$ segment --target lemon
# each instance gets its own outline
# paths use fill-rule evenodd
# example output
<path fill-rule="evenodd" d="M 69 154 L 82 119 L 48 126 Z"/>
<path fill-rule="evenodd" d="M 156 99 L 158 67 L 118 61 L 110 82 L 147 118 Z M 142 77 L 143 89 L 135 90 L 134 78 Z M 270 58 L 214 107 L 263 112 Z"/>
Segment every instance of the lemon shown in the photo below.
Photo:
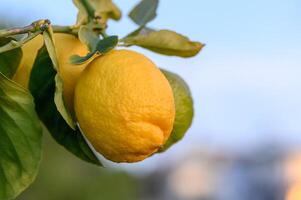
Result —
<path fill-rule="evenodd" d="M 160 151 L 164 151 L 182 139 L 192 123 L 194 113 L 193 106 L 193 101 L 190 90 L 186 82 L 178 75 L 174 73 L 164 70 L 160 69 L 166 77 L 170 84 L 172 88 L 174 96 L 175 102 L 175 106 L 176 112 L 175 119 L 172 132 L 166 143 L 164 145 L 160 150 Z"/>
<path fill-rule="evenodd" d="M 82 44 L 78 38 L 70 34 L 55 33 L 54 36 L 55 43 L 58 61 L 59 63 L 59 72 L 63 80 L 64 99 L 69 110 L 73 111 L 74 88 L 79 76 L 85 67 L 86 67 L 87 63 L 80 65 L 74 65 L 69 62 L 70 56 L 76 54 L 82 56 L 86 55 L 88 52 L 88 50 L 84 44 Z M 43 36 L 38 36 L 22 46 L 23 56 L 17 71 L 13 78 L 13 80 L 22 85 L 23 87 L 28 88 L 28 84 L 31 71 L 38 51 L 43 45 Z"/>
<path fill-rule="evenodd" d="M 75 90 L 75 112 L 81 129 L 94 148 L 106 158 L 115 162 L 134 162 L 141 161 L 157 151 L 167 140 L 172 130 L 175 116 L 175 108 L 174 99 L 171 87 L 162 72 L 147 58 L 143 55 L 129 50 L 114 50 L 106 54 L 93 60 L 85 69 L 82 73 L 77 83 Z"/>
<path fill-rule="evenodd" d="M 33 65 L 39 49 L 41 48 L 43 44 L 43 40 L 42 36 L 38 36 L 23 45 L 22 48 L 23 55 L 20 63 L 16 73 L 15 74 L 13 78 L 13 80 L 21 85 L 26 88 L 28 88 L 29 79 L 31 71 Z"/>

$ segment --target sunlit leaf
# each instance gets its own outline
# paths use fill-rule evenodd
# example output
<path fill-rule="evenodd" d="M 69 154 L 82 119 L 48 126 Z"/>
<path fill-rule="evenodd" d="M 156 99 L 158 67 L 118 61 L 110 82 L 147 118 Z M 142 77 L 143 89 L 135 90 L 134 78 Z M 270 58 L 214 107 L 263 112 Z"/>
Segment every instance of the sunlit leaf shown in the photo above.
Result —
<path fill-rule="evenodd" d="M 0 200 L 8 200 L 13 199 L 31 184 L 35 178 L 37 174 L 41 157 L 42 135 L 42 131 L 38 117 L 35 112 L 33 99 L 29 92 L 24 89 L 20 86 L 6 78 L 1 72 L 0 75 Z"/>
<path fill-rule="evenodd" d="M 10 41 L 2 46 L 0 44 L 0 54 L 9 51 L 16 49 L 19 49 L 23 45 L 28 42 L 35 37 L 42 33 L 42 32 L 43 31 L 39 30 L 34 33 L 30 34 L 26 37 L 21 39 L 21 40 L 10 39 Z M 1 40 L 5 39 L 9 39 L 7 38 L 1 38 Z"/>
<path fill-rule="evenodd" d="M 13 40 L 11 40 L 5 44 L 0 46 L 0 54 L 3 53 L 8 52 L 6 51 L 10 51 L 21 47 L 22 45 L 21 43 L 17 41 L 12 39 Z"/>
<path fill-rule="evenodd" d="M 77 25 L 84 24 L 88 23 L 89 19 L 89 15 L 87 11 L 87 10 L 84 5 L 83 5 L 81 0 L 73 0 L 74 5 L 78 8 L 77 20 L 76 23 Z M 93 17 L 95 16 L 90 16 Z"/>
<path fill-rule="evenodd" d="M 89 60 L 95 55 L 95 56 L 107 53 L 108 52 L 115 48 L 118 43 L 118 37 L 116 36 L 110 36 L 100 40 L 99 40 L 94 51 L 93 52 L 89 52 L 87 55 L 82 57 L 77 55 L 72 55 L 70 58 L 70 62 L 73 64 L 81 64 L 88 61 Z"/>
<path fill-rule="evenodd" d="M 72 55 L 69 60 L 70 60 L 70 63 L 73 64 L 78 65 L 83 64 L 83 63 L 88 61 L 89 60 L 95 55 L 96 51 L 92 52 L 91 52 L 86 55 L 87 56 Z"/>
<path fill-rule="evenodd" d="M 76 129 L 76 127 L 75 122 L 74 122 L 72 117 L 69 111 L 68 111 L 63 99 L 63 81 L 59 75 L 58 72 L 55 77 L 55 87 L 56 85 L 54 100 L 57 108 L 60 113 L 68 125 L 74 130 Z"/>
<path fill-rule="evenodd" d="M 70 127 L 73 129 L 75 129 L 75 123 L 72 118 L 71 115 L 65 105 L 63 99 L 63 80 L 58 77 L 60 76 L 56 76 L 55 81 L 56 85 L 55 96 L 55 102 L 57 109 Z M 44 40 L 45 45 L 48 52 L 48 54 L 51 59 L 54 69 L 57 71 L 59 67 L 58 59 L 57 58 L 55 46 L 53 37 L 53 33 L 51 27 L 49 29 L 43 32 Z"/>
<path fill-rule="evenodd" d="M 156 17 L 156 11 L 158 6 L 159 0 L 142 0 L 138 5 L 134 7 L 132 11 L 129 13 L 129 17 L 137 24 L 141 26 L 143 26 L 152 20 Z"/>
<path fill-rule="evenodd" d="M 93 52 L 96 48 L 97 44 L 99 40 L 99 39 L 98 35 L 93 32 L 93 31 L 86 26 L 81 26 L 78 33 L 79 38 L 81 42 L 87 46 L 88 46 L 89 50 Z"/>
<path fill-rule="evenodd" d="M 161 54 L 168 55 L 184 57 L 191 57 L 196 55 L 202 49 L 204 45 L 200 42 L 190 41 L 187 37 L 172 31 L 168 30 L 153 31 L 152 32 L 150 28 L 148 31 L 144 33 L 131 35 L 121 40 L 126 46 L 136 45 L 150 50 Z"/>
<path fill-rule="evenodd" d="M 104 18 L 105 22 L 108 18 L 109 19 L 119 20 L 121 17 L 121 13 L 120 9 L 116 6 L 112 0 L 90 0 L 93 7 L 94 7 L 95 11 L 95 15 Z"/>
<path fill-rule="evenodd" d="M 53 63 L 54 69 L 58 70 L 58 61 L 57 59 L 55 46 L 53 36 L 53 32 L 51 28 L 51 26 L 49 29 L 44 31 L 43 34 L 45 45 L 46 47 L 52 62 Z"/>
<path fill-rule="evenodd" d="M 10 78 L 12 78 L 16 71 L 20 63 L 22 56 L 22 52 L 21 48 L 17 48 L 13 50 L 12 50 L 2 53 L 0 53 L 0 72 L 1 72 L 6 76 Z M 13 39 L 5 38 L 0 38 L 0 46 L 2 46 L 9 43 Z"/>
<path fill-rule="evenodd" d="M 126 36 L 122 40 L 132 37 L 140 35 L 146 35 L 150 33 L 150 32 L 154 32 L 156 30 L 146 27 L 142 27 L 144 26 L 140 27 L 136 30 L 130 33 Z"/>
<path fill-rule="evenodd" d="M 101 18 L 101 22 L 104 23 L 109 19 L 119 20 L 121 17 L 121 12 L 119 8 L 114 4 L 112 0 L 84 0 L 86 1 L 80 0 L 73 0 L 73 2 L 79 10 L 77 17 L 77 25 L 89 23 L 88 22 L 92 19 L 96 17 Z M 87 4 L 86 3 L 91 6 L 91 8 L 87 8 Z M 90 13 L 89 10 L 93 10 L 93 14 Z"/>
<path fill-rule="evenodd" d="M 52 65 L 53 65 L 49 56 L 46 49 L 42 47 L 39 51 L 32 70 L 30 78 L 29 88 L 35 100 L 36 106 L 36 110 L 40 118 L 43 122 L 55 140 L 69 151 L 81 159 L 94 164 L 101 165 L 97 158 L 91 150 L 85 140 L 77 128 L 76 132 L 70 128 L 61 115 L 57 110 L 54 102 L 55 84 L 55 80 L 56 72 Z"/>

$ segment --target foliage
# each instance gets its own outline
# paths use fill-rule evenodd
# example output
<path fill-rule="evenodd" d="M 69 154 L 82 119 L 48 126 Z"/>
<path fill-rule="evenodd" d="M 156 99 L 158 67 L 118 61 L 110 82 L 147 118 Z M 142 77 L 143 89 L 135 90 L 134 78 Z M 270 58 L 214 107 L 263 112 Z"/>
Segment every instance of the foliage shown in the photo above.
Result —
<path fill-rule="evenodd" d="M 16 71 L 18 67 L 21 60 L 22 55 L 22 51 L 20 48 L 16 48 L 16 49 L 2 53 L 1 55 L 0 53 L 0 70 L 3 74 L 9 78 L 12 78 Z M 0 46 L 6 45 L 8 43 L 12 40 L 14 40 L 11 38 L 0 38 Z"/>
<path fill-rule="evenodd" d="M 170 136 L 167 141 L 161 149 L 161 152 L 166 150 L 176 143 L 182 139 L 192 123 L 194 112 L 193 104 L 193 100 L 191 94 L 188 84 L 178 75 L 169 71 L 161 69 L 161 70 L 169 82 L 172 88 L 175 99 L 176 117 L 173 125 L 173 129 Z"/>
<path fill-rule="evenodd" d="M 30 79 L 29 88 L 35 100 L 36 110 L 40 118 L 47 128 L 53 137 L 59 144 L 63 145 L 66 149 L 83 160 L 100 165 L 99 161 L 90 149 L 84 139 L 79 130 L 74 130 L 70 127 L 59 113 L 53 100 L 54 98 L 55 84 L 57 75 L 54 69 L 50 58 L 45 47 L 42 47 L 39 51 L 33 67 Z"/>
<path fill-rule="evenodd" d="M 37 116 L 34 110 L 34 105 L 32 96 L 26 90 L 7 78 L 0 71 L 0 114 L 1 118 L 0 129 L 0 199 L 11 199 L 15 197 L 32 183 L 37 174 L 41 157 L 42 139 L 42 130 Z"/>
<path fill-rule="evenodd" d="M 38 172 L 42 149 L 42 134 L 41 121 L 48 131 L 57 142 L 74 155 L 87 162 L 102 166 L 97 157 L 80 131 L 75 118 L 64 104 L 63 89 L 64 82 L 59 74 L 59 65 L 53 33 L 58 32 L 76 35 L 82 43 L 86 45 L 89 52 L 86 56 L 72 55 L 69 60 L 75 66 L 87 62 L 110 51 L 118 46 L 127 47 L 135 45 L 163 55 L 186 57 L 191 57 L 198 54 L 204 45 L 200 42 L 192 41 L 187 37 L 171 30 L 149 28 L 148 23 L 156 18 L 159 0 L 143 0 L 138 3 L 129 14 L 130 19 L 138 25 L 137 29 L 121 39 L 117 36 L 109 36 L 106 32 L 108 20 L 120 20 L 122 13 L 112 0 L 72 0 L 78 10 L 76 23 L 71 26 L 52 26 L 49 20 L 38 20 L 27 26 L 14 29 L 0 29 L 0 200 L 13 199 L 33 182 Z M 39 35 L 43 35 L 44 45 L 39 51 L 34 63 L 30 78 L 28 91 L 11 80 L 16 72 L 21 62 L 22 56 L 22 45 Z M 184 117 L 185 125 L 175 124 L 173 132 L 180 130 L 180 134 L 174 133 L 174 141 L 180 140 L 190 125 L 193 116 L 192 101 L 188 87 L 180 77 L 164 72 L 171 84 L 179 85 L 191 102 L 187 104 L 190 109 L 188 117 Z M 15 35 L 25 35 L 25 37 L 14 37 Z M 176 102 L 186 101 L 179 98 Z"/>

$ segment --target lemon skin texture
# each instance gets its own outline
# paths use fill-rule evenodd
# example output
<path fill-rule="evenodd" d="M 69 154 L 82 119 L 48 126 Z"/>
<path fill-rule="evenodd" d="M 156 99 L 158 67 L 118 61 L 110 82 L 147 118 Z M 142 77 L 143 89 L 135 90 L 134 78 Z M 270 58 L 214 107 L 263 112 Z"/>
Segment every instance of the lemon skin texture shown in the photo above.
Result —
<path fill-rule="evenodd" d="M 86 67 L 87 63 L 79 65 L 75 65 L 71 64 L 69 60 L 70 56 L 74 55 L 78 55 L 83 56 L 87 54 L 88 50 L 84 44 L 82 44 L 78 38 L 70 34 L 58 33 L 54 34 L 54 38 L 56 49 L 57 56 L 59 64 L 59 72 L 63 80 L 64 100 L 69 110 L 73 112 L 73 107 L 74 91 L 75 85 L 82 71 Z M 33 67 L 34 61 L 37 55 L 38 50 L 43 46 L 43 37 L 38 35 L 37 37 L 25 44 L 22 48 L 23 52 L 23 56 L 18 69 L 13 79 L 15 81 L 23 86 L 23 87 L 28 88 L 29 79 L 32 67 Z"/>
<path fill-rule="evenodd" d="M 138 162 L 148 157 L 157 151 L 166 141 L 171 133 L 175 116 L 175 108 L 174 99 L 171 87 L 162 72 L 148 58 L 141 54 L 128 50 L 114 50 L 93 60 L 86 68 L 81 75 L 75 89 L 75 112 L 81 129 L 96 150 L 109 160 L 116 162 Z"/>

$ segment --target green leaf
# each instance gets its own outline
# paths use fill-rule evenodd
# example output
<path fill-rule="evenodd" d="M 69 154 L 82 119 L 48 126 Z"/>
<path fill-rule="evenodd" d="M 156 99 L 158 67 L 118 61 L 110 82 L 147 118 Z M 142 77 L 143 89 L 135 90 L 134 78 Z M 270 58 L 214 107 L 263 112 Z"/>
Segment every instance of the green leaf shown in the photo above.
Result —
<path fill-rule="evenodd" d="M 121 18 L 121 13 L 120 9 L 116 6 L 112 0 L 90 0 L 92 6 L 94 7 L 95 11 L 95 16 L 99 16 L 99 17 L 103 18 L 103 22 L 106 22 L 108 18 L 109 19 L 118 20 Z"/>
<path fill-rule="evenodd" d="M 112 0 L 72 0 L 75 5 L 79 10 L 77 17 L 77 25 L 87 24 L 92 19 L 96 17 L 101 18 L 101 22 L 104 23 L 109 19 L 119 20 L 121 17 L 121 12 L 119 8 L 114 4 Z M 90 13 L 93 11 L 95 13 Z"/>
<path fill-rule="evenodd" d="M 91 52 L 87 54 L 88 55 L 82 57 L 77 55 L 72 55 L 69 60 L 71 64 L 79 65 L 85 63 L 83 62 L 87 62 L 89 60 L 95 55 L 96 51 L 92 52 Z"/>
<path fill-rule="evenodd" d="M 78 9 L 77 19 L 76 24 L 79 25 L 88 23 L 89 19 L 89 13 L 87 12 L 87 8 L 85 6 L 82 2 L 81 0 L 73 0 L 73 3 Z M 91 17 L 93 17 L 92 15 Z"/>
<path fill-rule="evenodd" d="M 24 89 L 22 87 L 6 78 L 1 72 L 0 74 L 0 134 L 0 200 L 8 200 L 13 199 L 31 184 L 34 180 L 37 174 L 41 158 L 42 142 L 42 130 L 40 122 L 34 108 L 33 97 Z"/>
<path fill-rule="evenodd" d="M 5 52 L 13 50 L 21 47 L 22 45 L 21 43 L 13 39 L 11 40 L 7 43 L 4 45 L 0 47 L 0 53 L 5 53 Z"/>
<path fill-rule="evenodd" d="M 193 106 L 193 101 L 189 87 L 185 81 L 178 75 L 174 73 L 165 70 L 161 70 L 169 82 L 173 91 L 175 102 L 176 114 L 172 132 L 169 138 L 162 148 L 161 147 L 161 151 L 165 151 L 166 150 L 174 144 L 182 139 L 192 123 L 194 113 Z"/>
<path fill-rule="evenodd" d="M 30 78 L 29 88 L 35 100 L 36 110 L 40 118 L 43 122 L 55 140 L 69 151 L 81 159 L 94 164 L 101 165 L 101 164 L 89 147 L 84 138 L 78 129 L 75 131 L 70 128 L 61 115 L 57 110 L 54 102 L 55 82 L 56 71 L 54 70 L 53 65 L 45 47 L 39 50 L 39 51 L 32 70 Z"/>
<path fill-rule="evenodd" d="M 59 66 L 56 54 L 55 44 L 54 43 L 53 36 L 53 32 L 50 26 L 48 29 L 43 32 L 44 42 L 50 57 L 53 64 L 54 69 L 57 70 L 58 70 L 58 66 Z"/>
<path fill-rule="evenodd" d="M 55 98 L 54 98 L 57 109 L 70 127 L 75 130 L 75 123 L 72 118 L 70 113 L 66 107 L 63 100 L 63 80 L 58 77 L 60 76 L 56 76 L 55 79 L 56 87 L 55 94 Z M 56 51 L 53 38 L 53 32 L 50 26 L 46 31 L 43 32 L 44 39 L 44 43 L 48 52 L 48 54 L 51 59 L 53 66 L 53 68 L 57 71 L 59 67 L 58 59 L 57 58 Z"/>
<path fill-rule="evenodd" d="M 99 41 L 96 47 L 96 49 L 99 53 L 104 54 L 110 51 L 115 48 L 118 43 L 118 36 L 111 36 L 104 38 L 105 39 Z"/>
<path fill-rule="evenodd" d="M 22 56 L 22 52 L 21 48 L 17 48 L 0 54 L 0 72 L 1 72 L 6 76 L 10 78 L 12 78 L 16 71 L 20 63 Z M 6 45 L 12 41 L 14 41 L 10 38 L 0 38 L 0 46 Z"/>
<path fill-rule="evenodd" d="M 151 31 L 149 28 L 148 31 L 141 34 L 132 35 L 126 37 L 121 40 L 124 44 L 126 46 L 136 45 L 150 50 L 161 54 L 173 56 L 187 57 L 191 57 L 197 55 L 204 45 L 199 42 L 190 41 L 187 37 L 172 31 L 166 30 L 155 31 Z"/>
<path fill-rule="evenodd" d="M 154 19 L 156 16 L 156 12 L 159 2 L 159 0 L 142 0 L 139 4 L 134 7 L 133 10 L 129 13 L 129 17 L 137 24 L 140 26 L 143 26 Z"/>
<path fill-rule="evenodd" d="M 28 35 L 27 37 L 20 39 L 22 40 L 17 41 L 13 39 L 12 39 L 6 44 L 2 46 L 0 44 L 0 54 L 3 53 L 7 52 L 5 51 L 10 51 L 12 50 L 21 48 L 22 46 L 23 45 L 35 37 L 42 33 L 42 31 L 40 30 L 36 32 Z"/>
<path fill-rule="evenodd" d="M 122 41 L 128 38 L 133 37 L 140 35 L 146 35 L 150 33 L 150 32 L 154 32 L 156 30 L 146 27 L 139 27 L 138 29 L 130 33 L 122 39 L 120 40 Z"/>
<path fill-rule="evenodd" d="M 55 77 L 55 87 L 56 85 L 54 100 L 57 108 L 60 113 L 69 126 L 74 130 L 76 129 L 76 126 L 70 113 L 67 109 L 63 99 L 63 81 L 58 73 L 57 73 Z"/>
<path fill-rule="evenodd" d="M 100 54 L 104 54 L 110 51 L 115 48 L 118 43 L 118 37 L 116 36 L 110 36 L 103 39 L 98 42 L 94 51 L 93 52 L 89 52 L 86 56 L 82 57 L 77 55 L 72 55 L 70 58 L 70 62 L 73 64 L 78 65 L 76 64 L 81 64 L 89 60 L 95 55 Z"/>
<path fill-rule="evenodd" d="M 91 52 L 95 51 L 97 44 L 99 40 L 99 39 L 98 35 L 93 32 L 90 28 L 84 25 L 80 27 L 78 34 L 80 41 L 88 47 Z"/>

